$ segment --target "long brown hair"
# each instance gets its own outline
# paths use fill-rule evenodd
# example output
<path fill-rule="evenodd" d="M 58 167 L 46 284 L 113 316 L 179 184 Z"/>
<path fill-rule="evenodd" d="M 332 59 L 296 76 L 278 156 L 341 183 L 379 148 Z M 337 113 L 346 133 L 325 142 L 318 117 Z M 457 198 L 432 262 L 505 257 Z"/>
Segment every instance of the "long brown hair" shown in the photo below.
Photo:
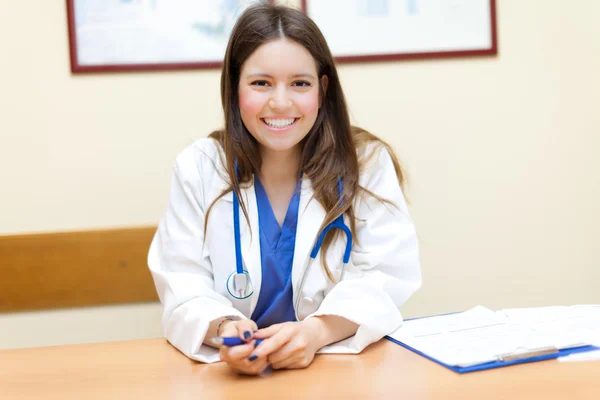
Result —
<path fill-rule="evenodd" d="M 327 75 L 328 85 L 326 90 L 319 84 L 320 95 L 322 102 L 315 123 L 301 143 L 300 172 L 311 181 L 315 199 L 323 206 L 327 213 L 320 230 L 344 212 L 350 221 L 350 228 L 355 238 L 355 218 L 353 200 L 361 191 L 384 201 L 358 184 L 360 167 L 357 150 L 374 141 L 386 147 L 393 161 L 400 186 L 403 182 L 403 173 L 391 147 L 365 130 L 351 126 L 345 98 L 331 52 L 322 34 L 314 22 L 304 12 L 284 6 L 269 4 L 259 4 L 247 8 L 238 19 L 231 33 L 224 60 L 221 77 L 221 97 L 225 120 L 225 129 L 211 133 L 210 137 L 216 140 L 224 150 L 224 164 L 231 184 L 208 208 L 205 221 L 205 232 L 209 212 L 216 201 L 232 189 L 238 197 L 245 217 L 249 223 L 247 209 L 240 194 L 240 185 L 252 183 L 253 174 L 260 171 L 262 163 L 258 144 L 243 124 L 239 108 L 238 87 L 243 63 L 259 46 L 268 41 L 280 39 L 293 40 L 307 49 L 316 63 L 319 79 Z M 325 255 L 336 234 L 334 229 L 324 240 L 321 252 L 322 264 L 328 277 L 333 280 L 325 260 Z M 342 178 L 343 192 L 340 199 L 338 195 L 338 178 Z M 362 162 L 369 162 L 367 157 Z"/>

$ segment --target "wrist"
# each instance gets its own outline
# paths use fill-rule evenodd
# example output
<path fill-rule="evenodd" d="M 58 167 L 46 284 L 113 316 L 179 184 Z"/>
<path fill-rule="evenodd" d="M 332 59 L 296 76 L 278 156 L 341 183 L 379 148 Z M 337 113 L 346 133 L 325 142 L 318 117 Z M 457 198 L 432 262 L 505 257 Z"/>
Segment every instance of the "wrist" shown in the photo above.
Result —
<path fill-rule="evenodd" d="M 311 341 L 313 342 L 317 350 L 329 344 L 328 341 L 328 328 L 324 320 L 320 317 L 310 317 L 300 322 L 309 330 L 309 335 L 312 339 Z"/>
<path fill-rule="evenodd" d="M 330 315 L 320 315 L 322 316 L 311 317 L 304 320 L 302 322 L 307 324 L 308 328 L 310 329 L 311 335 L 318 349 L 330 344 L 347 338 L 357 333 L 358 326 L 357 324 L 340 316 Z"/>
<path fill-rule="evenodd" d="M 231 323 L 239 320 L 239 318 L 238 317 L 226 316 L 227 317 L 223 317 L 217 326 L 216 331 L 216 337 L 221 337 L 224 330 L 227 325 Z"/>

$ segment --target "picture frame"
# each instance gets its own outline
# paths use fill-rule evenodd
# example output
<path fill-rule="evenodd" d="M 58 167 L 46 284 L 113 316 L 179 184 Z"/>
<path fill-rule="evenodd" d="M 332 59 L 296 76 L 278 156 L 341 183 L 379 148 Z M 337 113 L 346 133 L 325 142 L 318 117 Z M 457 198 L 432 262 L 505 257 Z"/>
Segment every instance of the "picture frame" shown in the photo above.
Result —
<path fill-rule="evenodd" d="M 264 0 L 66 0 L 70 61 L 71 72 L 75 74 L 82 73 L 179 70 L 215 68 L 221 67 L 227 43 L 231 30 L 241 11 L 247 6 Z"/>
<path fill-rule="evenodd" d="M 337 62 L 353 62 L 426 59 L 483 56 L 492 56 L 498 53 L 496 10 L 496 0 L 301 0 L 301 9 L 311 17 L 322 31 Z"/>

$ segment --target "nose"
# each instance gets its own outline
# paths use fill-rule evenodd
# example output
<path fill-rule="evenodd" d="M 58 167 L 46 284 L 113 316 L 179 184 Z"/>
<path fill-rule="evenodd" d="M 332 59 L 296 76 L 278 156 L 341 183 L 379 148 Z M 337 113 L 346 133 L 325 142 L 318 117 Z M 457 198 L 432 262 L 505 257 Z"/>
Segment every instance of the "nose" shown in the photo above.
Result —
<path fill-rule="evenodd" d="M 281 84 L 280 86 L 276 87 L 271 98 L 270 99 L 268 104 L 270 108 L 274 111 L 279 111 L 279 112 L 287 110 L 292 107 L 292 102 L 287 92 L 287 88 Z"/>

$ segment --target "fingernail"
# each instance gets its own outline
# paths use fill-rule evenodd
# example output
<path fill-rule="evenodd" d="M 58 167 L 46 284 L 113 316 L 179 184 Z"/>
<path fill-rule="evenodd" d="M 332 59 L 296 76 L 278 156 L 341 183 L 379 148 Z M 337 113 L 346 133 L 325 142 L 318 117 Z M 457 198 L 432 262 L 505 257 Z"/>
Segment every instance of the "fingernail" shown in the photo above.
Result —
<path fill-rule="evenodd" d="M 256 340 L 254 344 L 255 349 L 261 342 L 260 340 Z"/>
<path fill-rule="evenodd" d="M 257 359 L 258 357 L 258 355 L 254 354 L 252 354 L 248 359 L 249 361 L 253 361 Z"/>
<path fill-rule="evenodd" d="M 252 333 L 248 330 L 243 333 L 245 339 L 250 339 L 252 335 Z"/>

